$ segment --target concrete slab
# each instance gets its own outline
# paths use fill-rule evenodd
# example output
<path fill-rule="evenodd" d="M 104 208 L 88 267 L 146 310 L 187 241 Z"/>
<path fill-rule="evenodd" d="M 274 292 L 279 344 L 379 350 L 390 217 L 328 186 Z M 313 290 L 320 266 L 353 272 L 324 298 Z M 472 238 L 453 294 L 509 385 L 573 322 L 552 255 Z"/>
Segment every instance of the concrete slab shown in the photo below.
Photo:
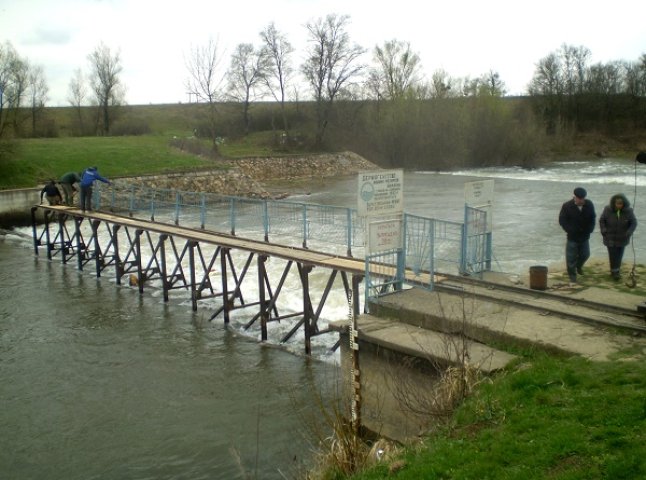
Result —
<path fill-rule="evenodd" d="M 370 315 L 361 315 L 358 320 L 359 337 L 361 341 L 368 342 L 391 350 L 422 359 L 427 359 L 437 365 L 462 365 L 464 352 L 468 352 L 468 363 L 486 373 L 490 373 L 503 368 L 517 356 L 510 354 L 460 336 L 426 329 L 386 318 L 381 318 Z"/>
<path fill-rule="evenodd" d="M 646 353 L 646 338 L 621 334 L 594 326 L 543 314 L 539 311 L 524 310 L 491 302 L 483 301 L 464 295 L 434 292 L 414 288 L 380 298 L 371 312 L 378 316 L 395 318 L 418 327 L 451 333 L 465 331 L 468 337 L 482 343 L 495 341 L 515 346 L 540 348 L 547 351 L 581 355 L 592 360 L 607 360 L 621 350 L 636 349 Z"/>

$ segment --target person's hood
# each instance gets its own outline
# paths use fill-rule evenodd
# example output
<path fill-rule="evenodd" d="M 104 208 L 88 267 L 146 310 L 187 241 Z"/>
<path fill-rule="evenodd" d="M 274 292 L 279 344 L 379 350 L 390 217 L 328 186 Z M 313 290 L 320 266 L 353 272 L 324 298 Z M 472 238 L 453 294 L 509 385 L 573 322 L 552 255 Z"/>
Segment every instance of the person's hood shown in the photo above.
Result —
<path fill-rule="evenodd" d="M 614 210 L 614 203 L 616 199 L 622 199 L 624 204 L 624 209 L 630 207 L 630 203 L 628 199 L 624 194 L 620 193 L 619 193 L 612 196 L 609 202 L 609 207 L 610 205 L 611 210 Z"/>

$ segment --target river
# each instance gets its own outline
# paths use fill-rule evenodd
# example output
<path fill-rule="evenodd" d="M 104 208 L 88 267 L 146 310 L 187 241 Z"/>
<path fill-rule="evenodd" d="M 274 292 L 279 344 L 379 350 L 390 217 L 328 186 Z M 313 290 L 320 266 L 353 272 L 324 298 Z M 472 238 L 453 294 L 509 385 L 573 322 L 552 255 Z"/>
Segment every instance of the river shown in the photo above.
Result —
<path fill-rule="evenodd" d="M 315 434 L 305 426 L 318 416 L 317 396 L 330 400 L 338 374 L 335 355 L 326 355 L 323 348 L 311 360 L 301 355 L 298 349 L 287 350 L 257 343 L 257 335 L 243 334 L 234 321 L 228 330 L 219 321 L 209 322 L 209 311 L 191 312 L 190 303 L 172 300 L 165 305 L 158 294 L 117 286 L 109 278 L 96 279 L 91 272 L 78 273 L 73 266 L 34 257 L 28 229 L 17 229 L 18 235 L 0 236 L 0 403 L 0 471 L 6 479 L 279 479 L 296 477 L 295 471 L 310 463 Z M 575 187 L 584 185 L 599 214 L 613 193 L 624 192 L 635 205 L 638 219 L 646 190 L 646 166 L 615 160 L 587 162 L 564 162 L 533 170 L 495 168 L 451 173 L 405 172 L 404 197 L 406 212 L 462 222 L 465 182 L 494 178 L 493 238 L 494 270 L 519 275 L 535 264 L 553 265 L 564 262 L 564 235 L 556 221 L 561 204 L 570 198 Z M 356 206 L 357 181 L 355 177 L 307 182 L 294 187 L 292 200 L 341 206 Z M 634 238 L 635 250 L 627 249 L 625 262 L 645 263 L 644 226 L 639 226 Z M 593 256 L 606 258 L 597 228 L 590 242 Z M 346 308 L 340 305 L 335 315 L 342 315 Z"/>

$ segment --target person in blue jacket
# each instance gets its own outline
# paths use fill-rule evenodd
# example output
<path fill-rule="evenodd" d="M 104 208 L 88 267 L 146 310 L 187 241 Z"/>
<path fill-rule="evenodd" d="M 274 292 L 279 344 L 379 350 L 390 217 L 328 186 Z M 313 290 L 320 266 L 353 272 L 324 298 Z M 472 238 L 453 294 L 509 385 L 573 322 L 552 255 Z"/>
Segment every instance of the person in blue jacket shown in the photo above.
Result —
<path fill-rule="evenodd" d="M 559 216 L 559 224 L 567 234 L 566 249 L 566 264 L 568 276 L 571 283 L 576 283 L 577 275 L 583 275 L 583 266 L 590 256 L 589 238 L 595 227 L 596 215 L 595 209 L 593 203 L 588 199 L 586 199 L 587 193 L 585 189 L 581 187 L 574 188 L 573 199 L 563 203 Z"/>
<path fill-rule="evenodd" d="M 86 169 L 81 175 L 80 188 L 80 207 L 84 213 L 87 210 L 92 212 L 92 193 L 94 182 L 98 180 L 107 184 L 110 185 L 110 181 L 99 174 L 97 167 L 93 166 Z"/>

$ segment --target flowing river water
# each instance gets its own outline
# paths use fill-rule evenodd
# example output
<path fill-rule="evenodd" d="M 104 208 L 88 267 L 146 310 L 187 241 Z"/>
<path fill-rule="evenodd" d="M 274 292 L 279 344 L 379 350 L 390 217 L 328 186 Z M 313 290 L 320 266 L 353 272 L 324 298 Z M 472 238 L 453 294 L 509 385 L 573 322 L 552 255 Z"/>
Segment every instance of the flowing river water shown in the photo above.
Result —
<path fill-rule="evenodd" d="M 17 229 L 17 234 L 0 236 L 0 426 L 0 475 L 8 479 L 176 479 L 297 478 L 297 471 L 310 463 L 315 434 L 308 426 L 319 415 L 318 398 L 333 399 L 338 358 L 320 349 L 312 359 L 300 355 L 300 349 L 287 350 L 257 343 L 257 336 L 242 333 L 234 321 L 228 330 L 218 321 L 208 322 L 209 311 L 192 312 L 189 302 L 173 299 L 165 305 L 159 295 L 118 286 L 105 277 L 97 279 L 90 272 L 80 273 L 71 265 L 34 257 L 28 229 Z M 462 221 L 465 183 L 486 178 L 494 178 L 493 240 L 494 270 L 521 275 L 533 264 L 553 265 L 564 261 L 564 235 L 556 221 L 561 204 L 570 198 L 574 187 L 584 185 L 599 214 L 613 193 L 624 192 L 636 205 L 635 212 L 640 221 L 642 205 L 646 205 L 646 173 L 629 161 L 607 161 L 557 163 L 541 170 L 490 169 L 448 173 L 406 172 L 404 179 L 405 211 L 452 221 Z M 291 184 L 292 200 L 351 207 L 356 206 L 357 179 L 351 177 Z M 646 262 L 645 225 L 640 225 L 624 262 Z M 604 259 L 606 254 L 597 229 L 591 240 L 592 255 Z M 339 304 L 332 316 L 344 315 L 348 307 Z"/>

